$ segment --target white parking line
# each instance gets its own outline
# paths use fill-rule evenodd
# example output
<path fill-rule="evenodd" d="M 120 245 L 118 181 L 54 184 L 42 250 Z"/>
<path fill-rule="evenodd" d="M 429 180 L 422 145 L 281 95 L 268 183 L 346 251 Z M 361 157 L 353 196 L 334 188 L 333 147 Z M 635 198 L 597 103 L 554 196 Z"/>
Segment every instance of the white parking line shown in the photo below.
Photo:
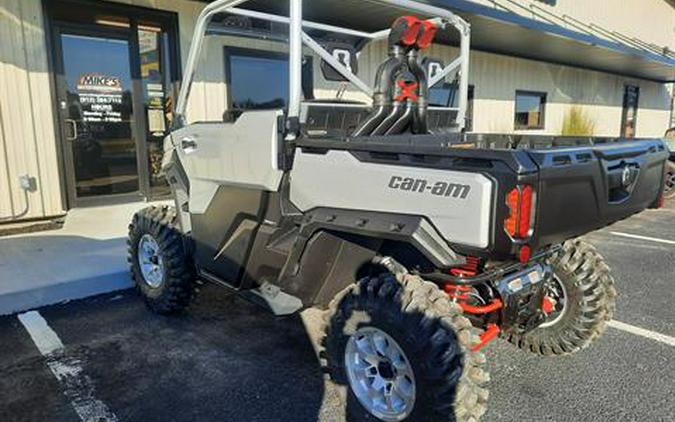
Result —
<path fill-rule="evenodd" d="M 82 421 L 87 422 L 117 422 L 117 417 L 104 403 L 94 397 L 94 388 L 91 379 L 85 375 L 79 360 L 65 356 L 63 344 L 56 333 L 49 326 L 44 318 L 36 311 L 19 314 L 18 318 L 27 331 L 40 352 L 46 359 L 47 364 L 53 374 L 64 388 L 64 393 L 70 401 L 72 406 Z"/>
<path fill-rule="evenodd" d="M 671 245 L 675 245 L 675 241 L 671 240 L 657 238 L 645 236 L 631 234 L 627 233 L 610 231 L 610 234 L 617 236 L 636 239 L 640 240 L 644 240 L 653 242 L 667 244 Z"/>
<path fill-rule="evenodd" d="M 641 336 L 653 340 L 675 347 L 675 337 L 668 336 L 663 334 L 638 327 L 615 320 L 612 320 L 607 323 L 610 327 L 623 331 L 636 335 Z"/>

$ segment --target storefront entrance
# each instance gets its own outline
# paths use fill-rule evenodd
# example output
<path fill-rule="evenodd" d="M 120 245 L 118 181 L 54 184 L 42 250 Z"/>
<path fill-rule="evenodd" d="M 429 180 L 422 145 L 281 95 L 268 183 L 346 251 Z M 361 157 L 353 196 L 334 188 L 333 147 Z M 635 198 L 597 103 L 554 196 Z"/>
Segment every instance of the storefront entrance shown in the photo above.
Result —
<path fill-rule="evenodd" d="M 61 135 L 61 144 L 69 207 L 146 198 L 157 198 L 168 194 L 168 187 L 160 172 L 163 139 L 168 132 L 177 75 L 175 40 L 175 19 L 171 14 L 107 3 L 78 0 L 60 1 L 47 2 L 51 19 L 58 118 Z"/>
<path fill-rule="evenodd" d="M 123 34 L 102 36 L 82 35 L 75 33 L 61 32 L 60 37 L 63 58 L 65 86 L 61 87 L 60 104 L 66 144 L 66 161 L 72 169 L 69 173 L 69 181 L 72 186 L 75 200 L 99 196 L 137 193 L 140 189 L 136 145 L 136 137 L 133 132 L 134 114 L 132 99 L 132 84 L 130 68 L 129 40 L 124 38 Z M 92 55 L 100 55 L 101 60 L 91 60 Z"/>

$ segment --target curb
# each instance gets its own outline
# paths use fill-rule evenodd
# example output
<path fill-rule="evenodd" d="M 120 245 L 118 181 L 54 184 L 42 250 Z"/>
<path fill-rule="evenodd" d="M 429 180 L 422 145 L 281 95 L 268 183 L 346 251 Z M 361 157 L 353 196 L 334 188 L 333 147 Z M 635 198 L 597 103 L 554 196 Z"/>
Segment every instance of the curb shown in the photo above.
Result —
<path fill-rule="evenodd" d="M 92 277 L 69 281 L 53 285 L 43 286 L 27 290 L 8 293 L 0 295 L 0 316 L 7 315 L 49 305 L 57 304 L 111 292 L 129 289 L 133 287 L 128 271 L 124 271 Z"/>

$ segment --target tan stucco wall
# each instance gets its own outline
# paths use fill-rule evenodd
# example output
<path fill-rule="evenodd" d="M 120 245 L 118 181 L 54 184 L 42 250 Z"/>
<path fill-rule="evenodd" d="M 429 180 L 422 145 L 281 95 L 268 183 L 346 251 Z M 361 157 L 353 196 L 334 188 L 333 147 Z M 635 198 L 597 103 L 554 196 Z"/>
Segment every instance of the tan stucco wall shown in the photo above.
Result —
<path fill-rule="evenodd" d="M 0 0 L 0 222 L 21 218 L 34 218 L 62 214 L 64 210 L 62 201 L 53 118 L 53 103 L 51 97 L 41 0 Z M 36 179 L 36 191 L 26 194 L 19 187 L 19 175 L 27 175 Z"/>

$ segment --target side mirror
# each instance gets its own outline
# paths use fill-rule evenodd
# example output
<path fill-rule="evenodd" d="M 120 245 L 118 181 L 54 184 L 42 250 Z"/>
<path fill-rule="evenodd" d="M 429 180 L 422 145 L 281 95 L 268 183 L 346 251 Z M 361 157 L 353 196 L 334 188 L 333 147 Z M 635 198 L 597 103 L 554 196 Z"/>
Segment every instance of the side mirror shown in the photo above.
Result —
<path fill-rule="evenodd" d="M 355 76 L 358 72 L 358 61 L 355 48 L 351 44 L 336 42 L 323 43 L 323 47 L 339 62 L 349 69 Z M 324 60 L 322 60 L 320 65 L 323 76 L 325 80 L 342 82 L 347 80 L 336 70 L 328 63 Z"/>

